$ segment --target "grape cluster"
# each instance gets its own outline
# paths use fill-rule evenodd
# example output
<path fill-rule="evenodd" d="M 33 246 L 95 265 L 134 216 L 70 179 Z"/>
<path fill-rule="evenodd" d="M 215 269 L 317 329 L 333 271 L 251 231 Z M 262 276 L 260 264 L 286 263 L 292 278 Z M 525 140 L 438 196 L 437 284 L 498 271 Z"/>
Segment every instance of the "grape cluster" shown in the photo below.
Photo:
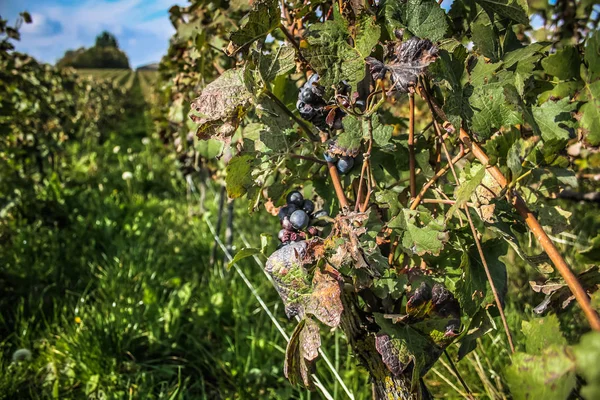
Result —
<path fill-rule="evenodd" d="M 319 233 L 315 225 L 319 224 L 319 219 L 328 216 L 327 211 L 323 210 L 315 212 L 315 204 L 310 200 L 304 199 L 301 193 L 297 191 L 292 191 L 287 195 L 286 200 L 287 204 L 281 208 L 278 215 L 281 223 L 282 228 L 279 232 L 278 237 L 282 244 L 284 245 L 306 239 L 306 232 L 315 237 Z"/>
<path fill-rule="evenodd" d="M 296 106 L 302 118 L 310 122 L 318 128 L 324 131 L 329 128 L 336 129 L 342 129 L 342 118 L 346 115 L 343 111 L 334 105 L 330 105 L 322 98 L 325 94 L 325 90 L 322 86 L 318 84 L 319 76 L 315 72 L 300 89 Z"/>
<path fill-rule="evenodd" d="M 337 156 L 329 152 L 325 152 L 324 157 L 326 161 L 335 164 L 337 169 L 339 173 L 344 174 L 348 173 L 354 166 L 355 158 L 348 156 L 337 157 Z"/>

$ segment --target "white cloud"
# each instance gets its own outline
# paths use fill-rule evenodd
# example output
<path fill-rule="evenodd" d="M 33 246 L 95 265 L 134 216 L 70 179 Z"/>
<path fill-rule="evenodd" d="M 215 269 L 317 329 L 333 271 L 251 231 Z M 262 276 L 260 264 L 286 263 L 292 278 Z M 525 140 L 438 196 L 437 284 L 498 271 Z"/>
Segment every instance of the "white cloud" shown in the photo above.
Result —
<path fill-rule="evenodd" d="M 92 46 L 96 37 L 101 31 L 106 30 L 116 35 L 121 48 L 129 55 L 131 65 L 136 66 L 146 63 L 159 61 L 161 55 L 165 53 L 168 47 L 168 41 L 174 30 L 168 18 L 167 10 L 174 4 L 174 0 L 152 0 L 94 1 L 89 0 L 67 5 L 53 4 L 37 4 L 33 16 L 33 23 L 22 27 L 22 41 L 16 44 L 18 50 L 29 53 L 45 62 L 54 62 L 60 58 L 66 50 Z"/>

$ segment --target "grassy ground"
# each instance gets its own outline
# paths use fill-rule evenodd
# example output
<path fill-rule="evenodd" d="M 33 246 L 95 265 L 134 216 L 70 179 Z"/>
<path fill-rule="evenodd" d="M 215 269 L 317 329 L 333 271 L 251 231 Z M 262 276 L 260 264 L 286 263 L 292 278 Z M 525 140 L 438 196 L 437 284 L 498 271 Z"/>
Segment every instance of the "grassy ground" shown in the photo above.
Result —
<path fill-rule="evenodd" d="M 153 137 L 141 91 L 139 75 L 133 80 L 125 115 L 102 146 L 93 140 L 75 145 L 70 150 L 72 172 L 50 193 L 39 194 L 54 198 L 50 225 L 41 215 L 39 221 L 19 221 L 11 228 L 12 235 L 0 248 L 0 285 L 2 292 L 0 299 L 0 398 L 283 398 L 307 398 L 306 393 L 291 388 L 283 378 L 282 367 L 285 342 L 259 306 L 252 294 L 235 273 L 224 268 L 221 259 L 213 266 L 208 263 L 212 238 L 186 190 L 186 184 L 177 169 L 174 156 Z M 241 265 L 255 284 L 258 292 L 291 333 L 291 325 L 283 319 L 276 294 L 251 259 Z M 251 237 L 257 237 L 258 217 L 236 217 L 236 227 Z M 32 354 L 28 361 L 12 362 L 17 349 L 26 349 Z M 215 198 L 209 189 L 206 205 L 210 214 L 215 215 Z M 326 374 L 322 380 L 332 382 Z"/>

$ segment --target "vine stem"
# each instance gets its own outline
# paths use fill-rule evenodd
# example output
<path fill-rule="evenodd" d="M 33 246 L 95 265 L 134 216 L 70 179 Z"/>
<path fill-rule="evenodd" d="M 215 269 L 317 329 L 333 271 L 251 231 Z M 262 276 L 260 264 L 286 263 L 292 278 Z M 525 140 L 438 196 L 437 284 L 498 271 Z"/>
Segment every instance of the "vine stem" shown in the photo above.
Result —
<path fill-rule="evenodd" d="M 467 219 L 483 266 L 495 300 L 496 305 L 498 308 L 499 312 L 509 344 L 512 353 L 514 353 L 515 349 L 510 330 L 506 318 L 500 297 L 499 297 L 498 292 L 492 277 L 477 231 L 475 227 L 470 212 L 470 207 L 465 203 L 463 207 L 466 214 Z M 437 134 L 440 138 L 442 148 L 448 160 L 451 159 L 448 149 L 445 143 L 442 139 L 442 134 L 439 126 L 436 120 L 434 120 L 434 127 Z M 457 185 L 459 185 L 459 179 L 454 167 L 453 163 L 449 161 L 449 164 L 454 178 Z"/>
<path fill-rule="evenodd" d="M 298 44 L 295 39 L 284 25 L 280 23 L 279 28 L 281 30 L 288 40 L 296 50 L 300 61 L 305 64 L 312 70 L 309 63 L 308 62 L 304 57 Z"/>
<path fill-rule="evenodd" d="M 449 163 L 437 171 L 435 175 L 426 183 L 414 199 L 410 206 L 410 210 L 415 210 L 423 199 L 423 197 L 427 191 L 437 180 L 448 172 L 450 168 L 450 160 L 454 164 L 464 157 L 465 155 L 469 153 L 469 149 L 461 149 L 461 152 L 451 160 L 449 158 Z"/>
<path fill-rule="evenodd" d="M 336 165 L 330 162 L 327 162 L 328 168 L 329 173 L 333 184 L 336 195 L 340 204 L 341 208 L 347 208 L 349 204 L 346 198 L 341 184 Z"/>
<path fill-rule="evenodd" d="M 507 197 L 515 209 L 521 216 L 540 244 L 549 257 L 571 291 L 581 308 L 592 329 L 600 332 L 600 317 L 596 311 L 592 308 L 590 299 L 579 281 L 544 230 L 537 219 L 533 214 L 517 191 L 513 189 L 512 191 L 507 193 Z M 489 158 L 480 146 L 472 141 L 469 134 L 460 126 L 459 133 L 459 138 L 482 164 L 486 166 L 487 170 L 502 188 L 506 187 L 508 183 L 506 178 L 497 166 L 489 166 Z M 427 99 L 429 104 L 433 106 L 433 100 L 421 89 L 421 95 Z M 451 125 L 442 115 L 437 115 L 447 123 Z"/>
<path fill-rule="evenodd" d="M 594 309 L 592 308 L 590 299 L 579 281 L 544 230 L 525 202 L 516 190 L 511 190 L 507 195 L 511 203 L 524 220 L 563 278 L 582 309 L 593 330 L 600 331 L 600 318 Z M 472 150 L 475 157 L 484 165 L 489 165 L 489 159 L 487 155 L 477 144 L 472 142 L 470 137 L 466 131 L 461 128 L 459 135 L 461 141 Z M 508 184 L 507 180 L 498 167 L 492 166 L 487 169 L 502 188 L 505 188 Z"/>
<path fill-rule="evenodd" d="M 369 165 L 370 160 L 370 156 L 372 149 L 373 138 L 372 131 L 372 121 L 370 117 L 368 120 L 368 124 L 369 142 L 367 151 L 364 155 L 363 165 L 362 166 L 358 189 L 356 198 L 356 202 L 354 210 L 355 212 L 359 210 L 359 206 L 361 212 L 364 212 L 363 208 L 361 204 L 362 190 L 365 172 L 366 172 Z M 368 193 L 366 197 L 368 199 Z M 367 176 L 367 180 L 369 179 Z M 370 187 L 369 190 L 370 193 Z"/>
<path fill-rule="evenodd" d="M 265 90 L 265 94 L 271 99 L 291 118 L 295 121 L 306 134 L 309 139 L 314 142 L 320 141 L 316 135 L 312 132 L 308 126 L 291 111 L 287 107 L 284 103 L 279 100 L 270 90 Z"/>
<path fill-rule="evenodd" d="M 417 194 L 416 189 L 416 173 L 414 139 L 415 115 L 415 109 L 414 92 L 409 92 L 409 135 L 408 142 L 409 158 L 410 180 L 410 189 L 411 197 L 415 198 Z"/>

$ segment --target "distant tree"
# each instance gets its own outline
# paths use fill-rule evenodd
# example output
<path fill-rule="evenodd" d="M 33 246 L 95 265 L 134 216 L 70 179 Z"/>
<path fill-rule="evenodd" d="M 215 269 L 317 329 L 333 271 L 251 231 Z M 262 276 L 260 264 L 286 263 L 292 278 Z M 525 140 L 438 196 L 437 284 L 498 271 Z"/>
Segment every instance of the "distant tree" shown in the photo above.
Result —
<path fill-rule="evenodd" d="M 115 36 L 105 31 L 96 37 L 96 44 L 88 49 L 82 48 L 75 50 L 68 50 L 62 58 L 57 63 L 57 67 L 92 68 L 123 68 L 130 69 L 129 62 L 127 55 L 123 51 L 118 48 L 118 44 Z"/>
<path fill-rule="evenodd" d="M 101 34 L 96 37 L 96 42 L 95 46 L 98 47 L 113 47 L 118 49 L 118 43 L 116 37 L 110 33 L 104 30 Z"/>

